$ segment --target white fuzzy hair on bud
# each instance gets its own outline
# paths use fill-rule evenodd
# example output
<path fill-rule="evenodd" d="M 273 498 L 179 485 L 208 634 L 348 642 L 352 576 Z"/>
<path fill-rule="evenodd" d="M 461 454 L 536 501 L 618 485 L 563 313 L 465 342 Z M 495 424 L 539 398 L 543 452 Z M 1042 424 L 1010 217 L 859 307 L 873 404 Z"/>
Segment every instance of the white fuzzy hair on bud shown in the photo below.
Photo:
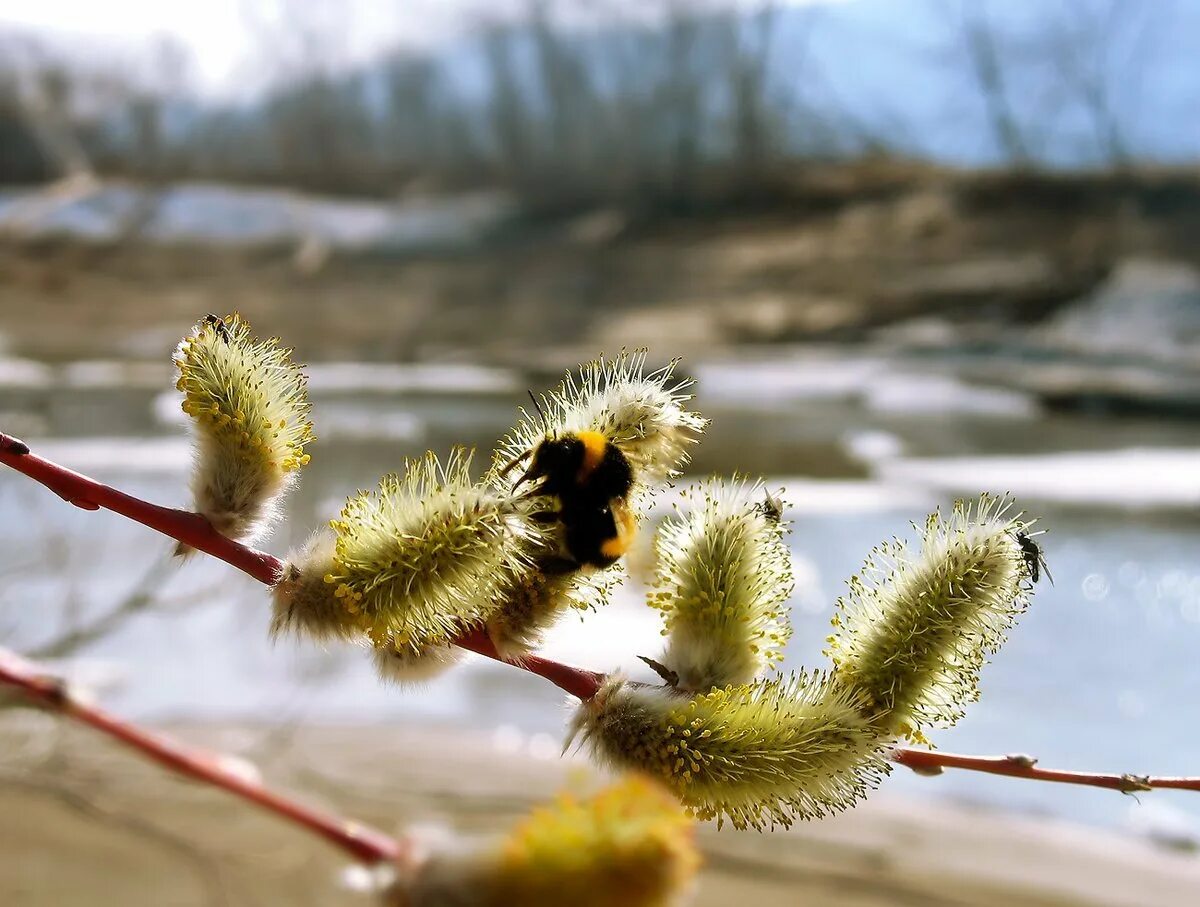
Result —
<path fill-rule="evenodd" d="M 246 544 L 263 536 L 276 518 L 282 497 L 293 483 L 298 470 L 310 460 L 303 448 L 313 440 L 305 376 L 290 359 L 291 350 L 279 347 L 277 340 L 258 341 L 242 318 L 233 314 L 222 319 L 209 315 L 182 340 L 173 357 L 179 374 L 176 386 L 185 395 L 181 407 L 193 420 L 196 449 L 191 484 L 195 507 L 221 534 Z M 185 554 L 190 550 L 181 545 L 177 553 Z"/>
<path fill-rule="evenodd" d="M 777 503 L 769 499 L 761 484 L 715 479 L 684 491 L 683 502 L 691 504 L 690 511 L 664 521 L 656 540 L 658 561 L 656 581 L 648 602 L 663 613 L 667 645 L 661 659 L 685 690 L 707 691 L 710 687 L 748 683 L 781 661 L 791 629 L 786 603 L 793 588 L 791 562 Z"/>
<path fill-rule="evenodd" d="M 796 820 L 820 817 L 856 804 L 888 771 L 881 739 L 864 708 L 863 697 L 819 672 L 796 674 L 689 695 L 664 687 L 648 687 L 611 676 L 591 700 L 580 705 L 573 727 L 598 759 L 618 769 L 642 771 L 663 781 L 698 818 L 728 820 L 737 828 L 789 826 Z"/>
<path fill-rule="evenodd" d="M 272 634 L 279 635 L 289 632 L 296 632 L 321 641 L 331 638 L 351 638 L 362 634 L 358 617 L 348 611 L 342 599 L 333 595 L 333 587 L 324 580 L 333 564 L 336 536 L 326 528 L 315 533 L 304 543 L 291 551 L 286 560 L 281 578 L 271 590 L 273 603 Z"/>
<path fill-rule="evenodd" d="M 432 643 L 420 646 L 406 645 L 397 646 L 390 639 L 382 645 L 372 646 L 372 659 L 378 675 L 384 681 L 403 685 L 428 681 L 433 679 L 460 662 L 465 654 L 464 650 L 448 643 Z"/>
<path fill-rule="evenodd" d="M 600 358 L 582 366 L 578 375 L 569 372 L 556 390 L 540 397 L 541 412 L 537 418 L 522 408 L 522 419 L 502 442 L 496 454 L 494 472 L 535 448 L 545 437 L 581 431 L 598 431 L 611 441 L 631 463 L 636 482 L 643 487 L 676 474 L 687 461 L 689 448 L 698 440 L 707 423 L 701 416 L 683 407 L 692 397 L 685 392 L 692 382 L 674 379 L 676 361 L 646 374 L 646 350 L 639 350 L 608 359 Z"/>
<path fill-rule="evenodd" d="M 839 600 L 829 649 L 839 681 L 864 693 L 883 727 L 921 739 L 921 727 L 953 725 L 963 714 L 965 706 L 979 698 L 978 677 L 988 655 L 998 650 L 1011 626 L 1029 604 L 1030 569 L 1017 536 L 1029 526 L 1004 498 L 984 495 L 974 504 L 958 500 L 947 520 L 935 511 L 925 522 L 919 553 L 900 541 L 880 546 L 871 555 L 860 574 L 849 581 L 849 594 Z"/>
<path fill-rule="evenodd" d="M 529 549 L 541 530 L 513 507 L 510 501 L 469 478 L 469 456 L 457 450 L 444 465 L 431 453 L 409 464 L 404 476 L 385 476 L 376 492 L 362 491 L 348 499 L 339 518 L 331 521 L 332 536 L 313 542 L 292 556 L 275 591 L 274 631 L 297 630 L 318 637 L 360 637 L 365 633 L 374 645 L 411 646 L 416 653 L 427 645 L 446 642 L 470 627 L 482 625 L 498 605 L 499 596 L 513 577 L 529 568 Z"/>

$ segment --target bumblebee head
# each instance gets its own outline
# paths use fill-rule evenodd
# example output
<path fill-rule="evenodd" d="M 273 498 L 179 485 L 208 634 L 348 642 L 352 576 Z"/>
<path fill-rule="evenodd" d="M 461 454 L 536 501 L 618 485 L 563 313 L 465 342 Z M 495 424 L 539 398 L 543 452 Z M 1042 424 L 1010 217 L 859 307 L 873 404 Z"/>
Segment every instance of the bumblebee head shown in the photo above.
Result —
<path fill-rule="evenodd" d="M 565 434 L 561 436 L 548 436 L 532 450 L 530 466 L 516 482 L 514 488 L 528 481 L 543 480 L 541 491 L 554 494 L 559 486 L 568 482 L 577 474 L 585 456 L 585 446 L 583 441 L 574 434 Z"/>

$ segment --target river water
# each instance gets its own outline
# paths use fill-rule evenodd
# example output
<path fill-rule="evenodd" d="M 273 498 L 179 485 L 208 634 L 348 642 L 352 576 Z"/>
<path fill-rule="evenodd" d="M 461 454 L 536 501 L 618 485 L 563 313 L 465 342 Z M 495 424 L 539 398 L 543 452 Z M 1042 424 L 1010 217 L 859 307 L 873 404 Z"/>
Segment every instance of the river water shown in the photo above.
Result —
<path fill-rule="evenodd" d="M 692 471 L 759 474 L 786 490 L 798 578 L 787 667 L 818 666 L 834 601 L 869 549 L 959 494 L 1009 492 L 1050 531 L 1042 540 L 1055 584 L 1042 580 L 1030 611 L 983 677 L 983 696 L 959 727 L 933 735 L 940 748 L 966 752 L 1035 754 L 1045 766 L 1169 774 L 1200 774 L 1196 705 L 1200 641 L 1200 431 L 1188 423 L 1044 414 L 1032 400 L 864 357 L 784 355 L 696 364 L 700 409 L 714 421 Z M 275 723 L 449 723 L 489 729 L 499 747 L 550 757 L 558 752 L 566 707 L 543 681 L 479 659 L 422 688 L 401 689 L 377 683 L 361 650 L 268 640 L 266 596 L 253 581 L 204 558 L 166 566 L 167 542 L 112 514 L 78 512 L 14 472 L 0 472 L 1 564 L 0 637 L 32 652 L 69 626 L 85 625 L 148 581 L 157 603 L 78 652 L 71 665 L 113 708 L 140 719 L 247 719 Z M 345 495 L 402 466 L 404 456 L 463 443 L 485 449 L 507 429 L 528 379 L 499 369 L 329 365 L 314 370 L 318 446 L 301 485 L 288 504 L 288 522 L 265 547 L 280 554 L 337 511 Z M 157 502 L 184 506 L 188 447 L 163 370 L 103 362 L 54 370 L 29 362 L 0 367 L 2 428 L 26 436 L 41 454 Z M 1200 827 L 1200 803 L 1187 794 L 1154 793 L 1152 812 L 1117 794 L 955 773 L 924 780 L 901 770 L 885 783 L 893 789 L 964 798 L 1111 825 L 1155 823 L 1183 831 Z M 642 603 L 649 551 L 631 554 L 630 577 L 606 609 L 555 629 L 546 653 L 589 667 L 644 672 L 635 656 L 656 654 L 660 641 L 655 614 Z M 656 514 L 669 510 L 669 491 L 656 503 Z"/>

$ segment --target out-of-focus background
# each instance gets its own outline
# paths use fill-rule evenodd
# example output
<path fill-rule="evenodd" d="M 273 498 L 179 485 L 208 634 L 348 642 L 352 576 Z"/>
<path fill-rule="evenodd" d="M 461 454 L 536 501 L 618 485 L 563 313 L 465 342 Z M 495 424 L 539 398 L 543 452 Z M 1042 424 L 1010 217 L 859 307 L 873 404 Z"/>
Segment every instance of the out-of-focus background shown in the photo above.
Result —
<path fill-rule="evenodd" d="M 164 504 L 185 505 L 189 449 L 168 362 L 174 343 L 205 312 L 241 311 L 263 334 L 281 334 L 309 365 L 319 445 L 269 549 L 281 553 L 338 510 L 342 498 L 429 447 L 479 446 L 481 464 L 530 388 L 548 389 L 565 368 L 599 353 L 646 346 L 656 364 L 680 355 L 712 426 L 689 471 L 761 474 L 789 500 L 798 578 L 788 667 L 817 666 L 833 602 L 870 547 L 962 493 L 1010 492 L 1051 531 L 1042 538 L 1054 585 L 1042 580 L 1032 610 L 984 676 L 983 698 L 938 746 L 976 753 L 1031 752 L 1051 767 L 1200 774 L 1196 697 L 1200 616 L 1200 6 L 1188 0 L 817 0 L 810 2 L 227 0 L 199 4 L 0 1 L 0 426 L 53 459 Z M 282 785 L 393 829 L 419 819 L 494 830 L 582 763 L 560 760 L 563 704 L 542 681 L 476 661 L 419 690 L 381 686 L 360 650 L 268 642 L 264 593 L 219 563 L 170 563 L 166 542 L 112 515 L 78 513 L 19 475 L 0 472 L 0 634 L 7 645 L 67 667 L 123 713 L 255 758 Z M 861 811 L 788 834 L 708 833 L 699 904 L 770 894 L 788 904 L 1187 904 L 1200 882 L 1200 800 L 1186 793 L 1131 796 L 962 774 L 922 779 L 899 770 Z M 34 712 L 0 713 L 0 900 L 7 904 L 363 904 L 326 849 L 216 794 L 195 790 Z M 629 561 L 630 578 L 607 609 L 554 631 L 548 654 L 599 669 L 645 670 L 635 656 L 657 652 L 659 626 L 643 599 L 653 521 L 670 508 L 665 494 Z"/>

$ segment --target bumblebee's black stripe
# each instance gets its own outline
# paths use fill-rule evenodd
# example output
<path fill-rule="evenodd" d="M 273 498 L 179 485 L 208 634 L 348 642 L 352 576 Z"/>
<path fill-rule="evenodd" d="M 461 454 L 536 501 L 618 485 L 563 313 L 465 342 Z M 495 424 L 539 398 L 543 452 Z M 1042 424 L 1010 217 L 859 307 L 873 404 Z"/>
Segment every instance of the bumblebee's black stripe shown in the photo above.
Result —
<path fill-rule="evenodd" d="M 623 498 L 627 496 L 633 484 L 633 472 L 629 461 L 614 444 L 609 443 L 605 450 L 605 454 L 601 462 L 582 485 L 580 489 L 585 489 L 605 498 Z"/>
<path fill-rule="evenodd" d="M 598 505 L 594 502 L 564 499 L 561 519 L 566 529 L 566 546 L 572 557 L 579 563 L 607 567 L 620 558 L 606 555 L 601 550 L 605 542 L 617 536 L 617 527 L 611 508 L 605 503 Z"/>

